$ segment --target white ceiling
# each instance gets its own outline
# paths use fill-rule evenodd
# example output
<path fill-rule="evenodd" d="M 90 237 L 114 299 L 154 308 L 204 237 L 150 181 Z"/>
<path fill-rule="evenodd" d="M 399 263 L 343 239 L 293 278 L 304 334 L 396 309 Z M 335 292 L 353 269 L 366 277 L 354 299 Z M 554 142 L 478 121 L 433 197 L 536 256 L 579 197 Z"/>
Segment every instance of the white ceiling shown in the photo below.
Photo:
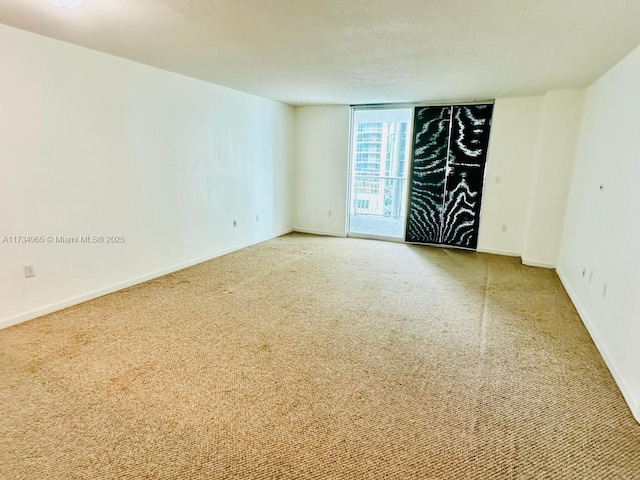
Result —
<path fill-rule="evenodd" d="M 254 94 L 293 104 L 347 104 L 484 99 L 507 96 L 540 94 L 550 89 L 583 87 L 591 83 L 640 43 L 640 0 L 116 0 L 89 0 L 79 9 L 63 10 L 44 0 L 0 0 L 0 22 L 34 32 Z"/>

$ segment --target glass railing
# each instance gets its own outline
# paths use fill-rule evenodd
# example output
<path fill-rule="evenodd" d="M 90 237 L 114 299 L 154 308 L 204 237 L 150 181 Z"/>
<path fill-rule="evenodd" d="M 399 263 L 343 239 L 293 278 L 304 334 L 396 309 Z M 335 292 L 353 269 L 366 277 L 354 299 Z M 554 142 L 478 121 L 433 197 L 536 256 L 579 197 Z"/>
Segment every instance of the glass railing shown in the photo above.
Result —
<path fill-rule="evenodd" d="M 352 177 L 351 194 L 352 203 L 350 207 L 350 213 L 353 215 L 374 215 L 388 217 L 404 217 L 404 202 L 406 182 L 406 178 L 393 176 L 385 176 L 356 174 Z"/>

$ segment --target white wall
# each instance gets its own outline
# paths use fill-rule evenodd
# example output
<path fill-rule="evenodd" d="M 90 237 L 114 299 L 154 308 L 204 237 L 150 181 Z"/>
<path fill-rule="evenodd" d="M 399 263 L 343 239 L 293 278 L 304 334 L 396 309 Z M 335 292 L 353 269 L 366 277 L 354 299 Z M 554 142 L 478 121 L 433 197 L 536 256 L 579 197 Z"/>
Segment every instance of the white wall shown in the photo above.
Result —
<path fill-rule="evenodd" d="M 558 269 L 564 284 L 636 418 L 640 422 L 640 180 L 640 89 L 640 46 L 588 89 L 578 144 L 575 169 L 569 199 Z M 605 283 L 607 287 L 606 296 L 602 295 Z"/>
<path fill-rule="evenodd" d="M 575 153 L 584 100 L 584 90 L 558 90 L 548 92 L 544 99 L 532 186 L 530 193 L 527 223 L 521 257 L 525 264 L 552 268 L 556 266 L 561 240 L 566 207 L 574 165 Z"/>
<path fill-rule="evenodd" d="M 527 229 L 527 217 L 532 186 L 532 180 L 536 164 L 536 156 L 544 96 L 531 97 L 496 99 L 494 108 L 486 168 L 485 181 L 479 228 L 478 251 L 517 256 L 521 257 Z"/>
<path fill-rule="evenodd" d="M 573 166 L 584 97 L 584 90 L 557 90 L 538 97 L 496 99 L 487 161 L 486 180 L 480 222 L 478 250 L 493 253 L 520 256 L 525 264 L 552 268 L 556 266 Z"/>
<path fill-rule="evenodd" d="M 297 231 L 344 237 L 346 233 L 347 177 L 348 179 L 350 111 L 349 106 L 311 106 L 296 108 L 296 143 L 294 227 Z"/>
<path fill-rule="evenodd" d="M 0 326 L 6 326 L 219 254 L 282 234 L 292 229 L 294 109 L 288 106 L 0 25 Z M 125 244 L 11 244 L 1 238 L 10 235 L 124 235 Z M 35 264 L 36 278 L 24 279 L 23 265 Z"/>

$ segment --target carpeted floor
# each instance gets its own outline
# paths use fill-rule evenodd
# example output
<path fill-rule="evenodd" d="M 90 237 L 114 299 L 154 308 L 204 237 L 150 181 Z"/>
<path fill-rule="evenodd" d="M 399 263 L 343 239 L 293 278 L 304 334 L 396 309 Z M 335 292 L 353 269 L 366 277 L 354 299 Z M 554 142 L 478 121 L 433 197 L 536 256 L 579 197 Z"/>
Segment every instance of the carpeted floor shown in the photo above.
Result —
<path fill-rule="evenodd" d="M 640 479 L 640 430 L 553 271 L 526 267 L 514 258 L 366 240 L 326 238 L 291 234 L 0 332 L 0 479 L 376 479 Z"/>

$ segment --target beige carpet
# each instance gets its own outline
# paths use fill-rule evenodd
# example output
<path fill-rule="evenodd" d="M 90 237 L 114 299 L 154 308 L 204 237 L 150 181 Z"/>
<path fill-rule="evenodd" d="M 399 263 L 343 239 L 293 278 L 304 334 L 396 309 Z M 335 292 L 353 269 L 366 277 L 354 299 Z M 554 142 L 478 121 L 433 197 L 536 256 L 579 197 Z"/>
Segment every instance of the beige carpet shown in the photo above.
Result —
<path fill-rule="evenodd" d="M 0 479 L 330 479 L 355 478 L 422 479 L 640 479 L 640 426 L 636 423 L 553 271 L 526 267 L 513 258 L 365 240 L 289 235 L 0 332 Z"/>

